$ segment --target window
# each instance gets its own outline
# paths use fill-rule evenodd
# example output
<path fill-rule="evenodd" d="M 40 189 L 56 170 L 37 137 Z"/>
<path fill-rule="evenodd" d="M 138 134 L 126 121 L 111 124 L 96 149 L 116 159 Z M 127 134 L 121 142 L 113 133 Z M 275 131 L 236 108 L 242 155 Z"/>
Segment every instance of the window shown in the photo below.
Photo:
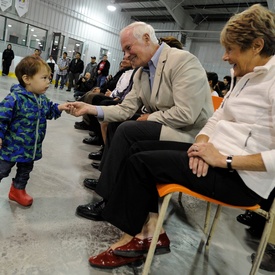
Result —
<path fill-rule="evenodd" d="M 68 57 L 71 59 L 73 59 L 75 55 L 76 52 L 78 52 L 82 53 L 83 46 L 83 42 L 78 40 L 72 39 L 74 38 L 69 38 L 67 49 Z"/>
<path fill-rule="evenodd" d="M 1 16 L 0 17 L 0 40 L 4 40 L 4 36 L 5 30 L 4 32 L 5 22 L 5 17 Z"/>
<path fill-rule="evenodd" d="M 47 30 L 42 29 L 31 25 L 28 25 L 28 30 L 29 44 L 30 48 L 34 48 L 35 49 L 37 48 L 41 50 L 45 50 L 47 34 Z"/>
<path fill-rule="evenodd" d="M 108 55 L 108 49 L 100 48 L 100 61 L 102 59 L 104 55 Z"/>
<path fill-rule="evenodd" d="M 13 20 L 9 18 L 7 18 L 7 29 L 6 27 L 7 32 L 6 37 L 6 41 L 12 43 L 26 46 L 27 44 L 27 38 L 26 33 L 27 35 L 27 24 L 19 22 L 20 21 Z"/>

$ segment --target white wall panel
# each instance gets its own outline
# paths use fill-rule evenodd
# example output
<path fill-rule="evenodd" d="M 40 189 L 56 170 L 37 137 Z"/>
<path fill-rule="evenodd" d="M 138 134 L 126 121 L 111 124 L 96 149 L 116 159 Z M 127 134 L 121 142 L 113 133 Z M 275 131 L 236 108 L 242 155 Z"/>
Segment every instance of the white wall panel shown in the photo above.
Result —
<path fill-rule="evenodd" d="M 20 19 L 13 7 L 4 13 L 0 11 L 1 14 L 48 30 L 48 38 L 45 52 L 41 55 L 46 60 L 51 43 L 52 32 L 61 32 L 65 37 L 65 42 L 64 46 L 67 46 L 69 36 L 70 37 L 84 42 L 83 53 L 82 57 L 84 61 L 85 65 L 90 61 L 90 57 L 95 55 L 99 59 L 100 47 L 110 50 L 109 60 L 111 64 L 111 73 L 114 74 L 117 70 L 119 62 L 123 56 L 120 46 L 119 39 L 119 31 L 128 24 L 132 22 L 127 14 L 122 13 L 118 10 L 113 13 L 109 12 L 106 7 L 111 0 L 30 0 L 29 12 Z M 207 70 L 216 71 L 220 78 L 229 73 L 230 66 L 221 60 L 223 50 L 219 43 L 218 38 L 214 41 L 206 41 L 205 38 L 213 36 L 207 31 L 220 31 L 224 25 L 216 22 L 212 24 L 201 24 L 195 29 L 205 32 L 196 35 L 202 36 L 201 40 L 192 39 L 188 40 L 188 50 L 198 56 L 203 66 Z M 166 23 L 152 23 L 152 25 L 157 31 L 157 37 L 172 35 L 176 36 L 179 34 L 173 31 L 181 28 L 175 23 L 164 22 Z M 23 56 L 33 53 L 33 50 L 19 45 L 13 45 L 16 55 Z M 0 42 L 0 51 L 6 48 L 6 42 Z M 160 30 L 171 30 L 171 32 L 160 32 Z M 216 37 L 220 36 L 217 33 Z"/>
<path fill-rule="evenodd" d="M 67 43 L 69 37 L 82 41 L 89 46 L 84 54 L 84 58 L 85 66 L 90 60 L 90 56 L 94 55 L 99 59 L 99 52 L 101 47 L 108 49 L 111 51 L 110 62 L 118 62 L 111 67 L 111 73 L 114 74 L 118 67 L 118 63 L 121 59 L 123 55 L 121 51 L 119 40 L 119 31 L 124 27 L 131 22 L 128 15 L 122 14 L 118 11 L 114 13 L 109 12 L 106 8 L 109 0 L 94 1 L 94 0 L 35 0 L 30 0 L 29 9 L 28 13 L 20 19 L 14 9 L 8 10 L 4 15 L 48 30 L 48 38 L 46 46 L 46 51 L 42 53 L 42 57 L 46 60 L 50 46 L 53 32 L 60 32 L 66 37 L 65 42 Z M 17 55 L 24 56 L 33 52 L 33 49 L 29 49 L 21 46 L 13 45 Z M 6 48 L 6 43 L 0 43 L 3 44 L 3 49 Z"/>

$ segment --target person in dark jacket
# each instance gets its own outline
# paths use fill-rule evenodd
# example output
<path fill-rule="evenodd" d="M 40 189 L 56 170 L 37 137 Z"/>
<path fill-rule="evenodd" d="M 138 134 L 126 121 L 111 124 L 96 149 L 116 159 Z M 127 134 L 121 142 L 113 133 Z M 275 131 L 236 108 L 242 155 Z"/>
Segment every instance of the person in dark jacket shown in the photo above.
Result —
<path fill-rule="evenodd" d="M 7 47 L 7 49 L 5 49 L 2 55 L 2 76 L 7 76 L 9 74 L 9 70 L 13 59 L 14 59 L 14 53 L 12 49 L 12 45 L 10 44 L 8 44 Z"/>
<path fill-rule="evenodd" d="M 23 206 L 30 206 L 34 199 L 26 193 L 25 189 L 30 176 L 30 173 L 33 169 L 34 161 L 39 160 L 42 156 L 42 142 L 45 136 L 47 119 L 57 119 L 63 110 L 69 111 L 69 103 L 59 104 L 51 102 L 46 96 L 45 93 L 49 86 L 49 78 L 51 73 L 51 69 L 45 61 L 32 56 L 27 56 L 20 61 L 15 70 L 16 76 L 20 84 L 13 85 L 9 94 L 0 103 L 0 181 L 9 175 L 12 167 L 17 166 L 17 171 L 12 183 L 9 194 L 9 199 L 15 201 Z"/>
<path fill-rule="evenodd" d="M 108 59 L 108 56 L 106 55 L 104 55 L 102 59 L 97 66 L 97 87 L 101 87 L 104 83 L 106 79 L 107 75 L 108 77 L 110 66 L 110 62 L 106 59 Z"/>
<path fill-rule="evenodd" d="M 74 83 L 75 87 L 79 79 L 80 74 L 83 72 L 84 68 L 84 63 L 81 59 L 81 53 L 77 52 L 76 53 L 75 58 L 70 62 L 69 67 L 69 73 L 68 77 L 69 81 L 68 89 L 65 91 L 71 91 L 71 89 L 73 86 Z"/>
<path fill-rule="evenodd" d="M 88 72 L 86 72 L 86 74 L 78 80 L 75 90 L 74 96 L 76 100 L 80 97 L 84 95 L 94 87 L 94 82 L 91 77 L 91 74 Z"/>

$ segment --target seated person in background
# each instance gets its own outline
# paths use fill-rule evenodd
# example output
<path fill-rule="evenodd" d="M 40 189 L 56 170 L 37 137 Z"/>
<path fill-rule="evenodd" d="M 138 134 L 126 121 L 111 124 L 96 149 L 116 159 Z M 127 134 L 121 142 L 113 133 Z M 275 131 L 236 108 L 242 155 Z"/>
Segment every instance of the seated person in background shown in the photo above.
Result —
<path fill-rule="evenodd" d="M 223 96 L 230 90 L 231 80 L 232 79 L 231 76 L 224 76 L 223 80 L 225 87 L 225 89 L 223 91 Z"/>
<path fill-rule="evenodd" d="M 162 126 L 157 130 L 158 122 L 166 123 L 154 115 L 167 113 L 161 109 L 146 116 L 147 121 L 134 121 L 122 123 L 117 129 L 110 148 L 108 165 L 104 165 L 96 191 L 100 195 L 104 197 L 104 203 L 91 206 L 95 210 L 100 208 L 100 217 L 125 232 L 121 239 L 110 246 L 108 250 L 89 259 L 90 264 L 99 268 L 112 268 L 141 261 L 149 248 L 158 218 L 158 195 L 155 183 L 164 183 L 175 182 L 203 195 L 234 205 L 250 206 L 259 203 L 264 198 L 268 198 L 275 185 L 275 95 L 274 91 L 275 59 L 274 55 L 275 33 L 275 13 L 257 4 L 230 18 L 221 33 L 220 43 L 226 48 L 222 59 L 233 65 L 232 74 L 239 79 L 221 106 L 213 115 L 196 137 L 195 144 L 163 141 L 156 142 L 161 137 L 160 130 Z M 139 76 L 139 70 L 134 78 L 133 90 L 120 105 L 99 108 L 79 102 L 72 103 L 71 113 L 77 116 L 87 113 L 99 115 L 102 110 L 106 121 L 119 117 L 117 109 L 123 113 L 123 106 L 128 107 L 130 94 L 137 100 L 136 95 Z M 150 41 L 151 35 L 140 36 L 141 40 L 133 41 L 133 24 L 121 32 L 122 46 L 126 56 L 131 57 L 130 53 L 135 54 L 135 62 L 140 61 L 137 49 L 141 50 L 146 49 L 139 44 L 145 39 L 144 43 Z M 178 102 L 178 106 L 186 102 L 193 112 L 203 95 L 197 96 L 196 89 L 191 92 L 187 88 L 188 100 L 184 100 L 185 90 L 180 87 L 182 102 Z M 169 240 L 163 228 L 155 251 L 162 253 L 169 252 Z M 182 64 L 186 58 L 181 59 L 175 54 L 174 58 L 179 62 L 172 62 L 173 66 L 169 66 L 169 55 L 164 69 L 178 69 L 176 64 Z M 190 79 L 179 73 L 180 81 L 173 80 L 179 84 Z M 146 136 L 145 125 L 151 129 L 150 134 Z M 148 64 L 143 54 L 143 61 L 137 65 Z M 200 74 L 186 70 L 182 71 L 198 76 Z M 163 84 L 159 86 L 167 91 L 168 86 Z M 190 106 L 190 100 L 194 101 L 194 106 Z M 205 90 L 211 101 L 210 92 Z M 156 86 L 156 77 L 152 85 Z M 134 127 L 138 127 L 139 131 L 134 131 Z M 200 73 L 206 75 L 202 68 Z M 194 86 L 199 82 L 193 81 Z M 172 141 L 175 134 L 170 136 Z"/>
<path fill-rule="evenodd" d="M 207 72 L 208 83 L 209 83 L 210 88 L 211 92 L 211 96 L 217 96 L 217 97 L 219 96 L 218 92 L 214 90 L 215 87 L 218 82 L 218 77 L 217 73 L 213 72 Z"/>
<path fill-rule="evenodd" d="M 266 249 L 265 251 L 260 265 L 259 268 L 265 270 L 272 272 L 275 272 L 275 223 L 273 223 L 272 231 L 271 232 Z M 254 253 L 250 256 L 253 262 L 256 256 L 256 253 Z"/>
<path fill-rule="evenodd" d="M 83 143 L 93 145 L 101 145 L 103 146 L 104 144 L 102 136 L 100 124 L 97 118 L 93 115 L 86 115 L 84 116 L 83 117 L 83 121 L 90 127 L 89 129 L 93 131 L 95 135 L 91 137 L 85 138 L 83 139 Z M 111 92 L 114 96 L 116 95 L 122 98 L 126 91 L 130 81 L 132 75 L 134 70 L 132 69 L 124 72 L 121 76 L 118 81 L 115 89 Z M 92 100 L 92 104 L 101 105 L 105 106 L 112 105 L 116 105 L 120 103 L 120 101 L 119 100 L 115 100 L 115 98 L 108 97 L 103 94 L 100 93 L 95 95 L 94 96 Z M 121 66 L 125 66 L 128 68 L 131 63 L 129 60 L 124 60 L 122 61 L 123 65 Z M 107 91 L 105 94 L 110 92 Z"/>
<path fill-rule="evenodd" d="M 96 73 L 97 67 L 96 57 L 94 56 L 91 57 L 91 62 L 88 63 L 85 69 L 84 74 L 85 75 L 88 71 L 91 75 L 91 78 L 94 83 L 94 87 L 96 84 L 96 79 L 97 71 Z"/>
<path fill-rule="evenodd" d="M 219 97 L 224 97 L 223 93 L 225 89 L 225 86 L 223 81 L 218 81 L 214 88 L 217 93 L 218 93 Z"/>
<path fill-rule="evenodd" d="M 74 94 L 74 98 L 77 100 L 78 99 L 82 96 L 84 95 L 94 87 L 94 81 L 91 77 L 91 74 L 88 72 L 86 72 L 84 76 L 83 76 L 77 81 Z"/>
<path fill-rule="evenodd" d="M 183 44 L 177 39 L 173 36 L 165 36 L 167 37 L 163 37 L 159 38 L 159 44 L 161 44 L 163 42 L 169 45 L 170 47 L 179 49 L 183 49 Z"/>
<path fill-rule="evenodd" d="M 82 101 L 89 104 L 92 104 L 92 101 L 95 96 L 95 94 L 99 94 L 99 93 L 103 95 L 107 92 L 107 90 L 113 91 L 115 89 L 118 82 L 120 78 L 126 71 L 131 70 L 133 69 L 129 60 L 125 61 L 125 59 L 124 59 L 120 62 L 120 66 L 119 70 L 116 74 L 110 81 L 106 82 L 102 86 L 101 88 L 97 87 L 96 88 L 96 89 L 90 92 L 88 92 L 82 97 L 78 99 L 78 101 Z M 90 125 L 90 120 L 88 116 L 84 114 L 82 122 L 75 122 L 75 126 L 74 124 L 75 129 L 84 130 L 93 130 L 91 126 Z"/>

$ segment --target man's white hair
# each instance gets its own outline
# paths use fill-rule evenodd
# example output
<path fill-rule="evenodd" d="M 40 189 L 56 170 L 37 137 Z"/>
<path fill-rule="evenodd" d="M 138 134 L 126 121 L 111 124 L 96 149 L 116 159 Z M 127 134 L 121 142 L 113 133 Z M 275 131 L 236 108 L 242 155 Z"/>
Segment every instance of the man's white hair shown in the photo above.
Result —
<path fill-rule="evenodd" d="M 156 36 L 154 28 L 150 25 L 143 22 L 135 22 L 127 26 L 121 30 L 120 35 L 124 32 L 128 30 L 133 29 L 132 31 L 135 38 L 136 38 L 139 40 L 141 40 L 144 34 L 148 34 L 153 44 L 158 44 L 158 40 Z"/>

